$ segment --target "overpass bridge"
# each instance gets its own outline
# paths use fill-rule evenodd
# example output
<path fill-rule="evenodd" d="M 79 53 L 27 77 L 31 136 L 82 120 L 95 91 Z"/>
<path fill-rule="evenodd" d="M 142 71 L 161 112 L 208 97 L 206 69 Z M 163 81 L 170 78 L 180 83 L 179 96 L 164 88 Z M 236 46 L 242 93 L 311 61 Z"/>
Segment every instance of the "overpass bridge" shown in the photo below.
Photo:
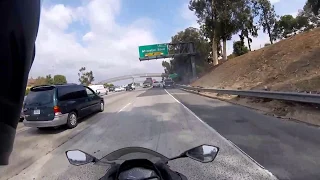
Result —
<path fill-rule="evenodd" d="M 136 74 L 121 76 L 110 78 L 99 82 L 99 84 L 110 83 L 122 80 L 132 79 L 133 83 L 135 78 L 153 77 L 162 77 L 162 74 L 164 73 L 142 73 L 140 74 Z"/>

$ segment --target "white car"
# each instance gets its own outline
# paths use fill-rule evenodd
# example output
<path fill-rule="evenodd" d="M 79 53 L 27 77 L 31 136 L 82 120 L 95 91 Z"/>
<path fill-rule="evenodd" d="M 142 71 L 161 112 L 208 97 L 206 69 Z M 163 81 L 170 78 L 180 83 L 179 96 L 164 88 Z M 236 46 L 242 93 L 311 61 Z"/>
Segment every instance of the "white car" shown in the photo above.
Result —
<path fill-rule="evenodd" d="M 121 87 L 116 87 L 114 91 L 117 92 L 118 92 L 122 91 Z"/>
<path fill-rule="evenodd" d="M 103 85 L 90 85 L 89 88 L 90 88 L 95 92 L 100 95 L 104 95 L 108 94 L 108 90 L 106 88 L 105 89 Z"/>
<path fill-rule="evenodd" d="M 161 83 L 158 81 L 154 81 L 152 86 L 154 87 L 152 88 L 159 87 L 160 88 L 161 87 Z"/>

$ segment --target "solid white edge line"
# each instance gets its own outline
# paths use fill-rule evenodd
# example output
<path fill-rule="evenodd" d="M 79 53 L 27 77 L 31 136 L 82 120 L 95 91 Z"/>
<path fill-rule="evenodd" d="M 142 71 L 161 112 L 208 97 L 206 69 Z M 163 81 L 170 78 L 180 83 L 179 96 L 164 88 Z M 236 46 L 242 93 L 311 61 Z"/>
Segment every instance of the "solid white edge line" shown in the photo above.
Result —
<path fill-rule="evenodd" d="M 239 147 L 231 141 L 229 140 L 228 139 L 229 143 L 230 143 L 241 152 L 255 163 L 263 169 L 272 176 L 276 177 L 272 174 L 272 173 L 260 164 L 250 156 L 241 149 L 239 148 L 241 147 Z"/>
<path fill-rule="evenodd" d="M 242 156 L 250 162 L 252 162 L 254 163 L 264 170 L 272 176 L 276 178 L 277 180 L 277 177 L 275 176 L 269 171 L 256 161 L 246 153 L 233 143 L 229 140 L 224 137 L 218 132 L 206 123 L 201 119 L 192 111 L 182 103 L 178 100 L 165 89 L 164 89 L 169 96 L 171 96 L 174 100 L 180 104 L 190 113 L 204 125 L 210 130 L 219 135 L 225 142 L 231 146 L 235 147 L 235 150 L 239 152 Z"/>
<path fill-rule="evenodd" d="M 131 104 L 132 103 L 129 103 L 127 104 L 122 108 L 117 112 L 119 113 L 125 109 L 125 108 Z"/>

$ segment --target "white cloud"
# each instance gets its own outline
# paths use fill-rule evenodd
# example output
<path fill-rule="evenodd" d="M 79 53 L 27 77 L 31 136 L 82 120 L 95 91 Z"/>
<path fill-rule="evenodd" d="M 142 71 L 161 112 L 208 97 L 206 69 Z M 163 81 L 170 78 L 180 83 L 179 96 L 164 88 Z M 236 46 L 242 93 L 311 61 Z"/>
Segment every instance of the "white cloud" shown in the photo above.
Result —
<path fill-rule="evenodd" d="M 271 4 L 274 4 L 280 2 L 280 0 L 270 0 Z"/>
<path fill-rule="evenodd" d="M 50 23 L 51 27 L 49 28 L 56 28 L 64 30 L 64 29 L 68 28 L 68 26 L 73 20 L 75 18 L 72 13 L 72 10 L 68 8 L 61 4 L 59 4 L 51 8 L 41 12 L 41 18 L 53 23 Z M 42 20 L 41 23 L 43 22 Z"/>
<path fill-rule="evenodd" d="M 89 32 L 85 34 L 82 38 L 83 41 L 91 41 L 95 39 L 95 34 L 93 32 Z"/>
<path fill-rule="evenodd" d="M 296 11 L 288 14 L 292 15 L 293 17 L 297 17 L 297 16 L 299 12 L 300 11 Z"/>
<path fill-rule="evenodd" d="M 197 22 L 197 18 L 193 11 L 191 11 L 188 7 L 188 3 L 184 3 L 182 7 L 181 6 L 181 10 L 180 14 L 183 19 L 187 22 L 187 27 L 192 27 L 199 28 L 199 24 Z"/>
<path fill-rule="evenodd" d="M 62 74 L 66 75 L 69 82 L 77 82 L 77 74 L 79 69 L 84 66 L 89 70 L 93 71 L 96 81 L 97 82 L 108 78 L 140 72 L 142 73 L 149 72 L 162 72 L 161 60 L 145 62 L 140 62 L 138 58 L 138 45 L 157 43 L 157 39 L 153 35 L 150 29 L 146 26 L 141 27 L 137 25 L 140 19 L 133 23 L 125 26 L 120 26 L 115 20 L 116 15 L 120 14 L 121 4 L 119 0 L 92 0 L 82 6 L 74 8 L 67 7 L 61 4 L 42 8 L 42 11 L 38 36 L 36 44 L 36 58 L 30 73 L 31 77 L 42 76 L 49 74 Z M 73 26 L 73 23 L 78 23 L 84 27 L 80 30 L 87 29 L 89 30 L 83 33 L 80 38 L 78 36 L 80 31 L 68 28 Z M 147 18 L 142 19 L 147 22 Z"/>

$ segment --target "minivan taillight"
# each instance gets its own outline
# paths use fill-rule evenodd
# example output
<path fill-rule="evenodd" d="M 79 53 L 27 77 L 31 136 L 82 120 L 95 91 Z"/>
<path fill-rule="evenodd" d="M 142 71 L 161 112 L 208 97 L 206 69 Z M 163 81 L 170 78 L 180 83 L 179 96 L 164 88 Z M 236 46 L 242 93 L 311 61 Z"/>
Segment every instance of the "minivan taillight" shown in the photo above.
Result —
<path fill-rule="evenodd" d="M 59 107 L 58 106 L 54 106 L 53 110 L 54 108 L 54 112 L 55 116 L 60 115 L 61 115 L 61 112 Z"/>

